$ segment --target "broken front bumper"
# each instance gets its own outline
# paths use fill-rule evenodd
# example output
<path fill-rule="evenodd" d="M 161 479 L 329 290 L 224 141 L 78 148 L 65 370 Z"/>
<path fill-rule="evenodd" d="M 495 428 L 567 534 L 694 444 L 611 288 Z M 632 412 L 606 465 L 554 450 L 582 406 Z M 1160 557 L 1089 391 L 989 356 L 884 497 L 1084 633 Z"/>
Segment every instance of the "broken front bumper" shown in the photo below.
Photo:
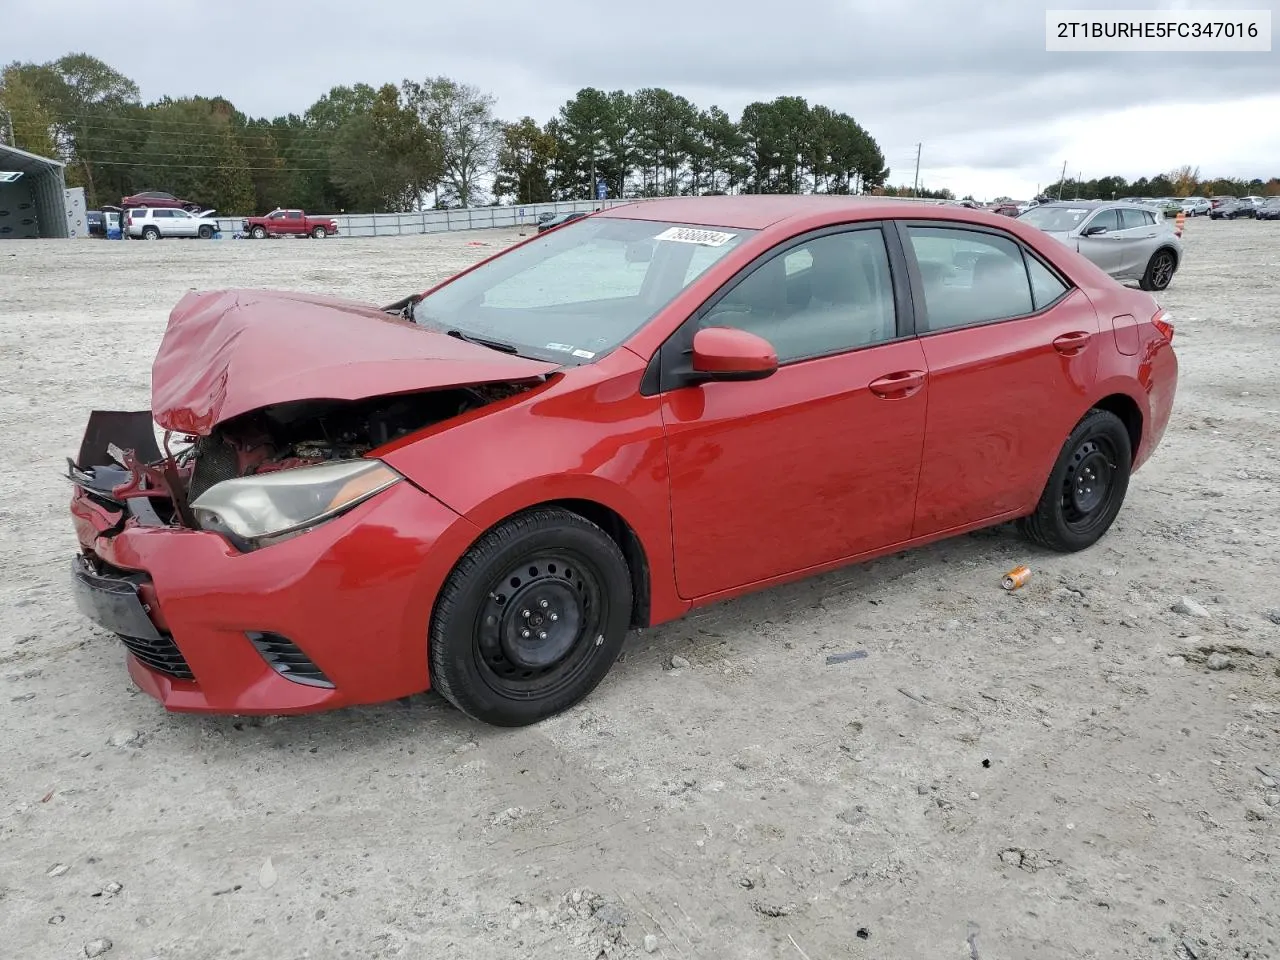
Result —
<path fill-rule="evenodd" d="M 300 536 L 248 553 L 240 553 L 217 533 L 188 529 L 159 518 L 168 511 L 148 508 L 146 499 L 117 502 L 93 484 L 95 469 L 83 460 L 70 507 L 82 553 L 72 561 L 71 582 L 77 606 L 89 619 L 119 637 L 129 653 L 129 672 L 139 687 L 173 711 L 242 714 L 289 714 L 391 700 L 428 689 L 427 631 L 435 596 L 455 561 L 480 531 L 410 483 L 401 483 Z"/>

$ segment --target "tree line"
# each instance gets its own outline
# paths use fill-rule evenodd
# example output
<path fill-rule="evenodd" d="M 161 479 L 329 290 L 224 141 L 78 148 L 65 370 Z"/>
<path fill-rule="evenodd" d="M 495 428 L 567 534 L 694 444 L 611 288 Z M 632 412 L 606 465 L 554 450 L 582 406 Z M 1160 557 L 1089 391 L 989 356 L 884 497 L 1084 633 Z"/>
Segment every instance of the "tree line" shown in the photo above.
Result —
<path fill-rule="evenodd" d="M 1049 185 L 1044 191 L 1044 195 L 1066 199 L 1105 200 L 1133 197 L 1142 198 L 1235 196 L 1280 196 L 1280 177 L 1246 179 L 1242 178 L 1202 178 L 1198 167 L 1184 166 L 1150 178 L 1143 177 L 1131 182 L 1120 176 L 1110 176 L 1087 180 L 1069 178 Z"/>
<path fill-rule="evenodd" d="M 301 113 L 267 119 L 247 116 L 223 97 L 163 98 L 145 105 L 133 80 L 88 54 L 72 54 L 44 64 L 11 62 L 0 75 L 0 128 L 7 118 L 12 142 L 24 150 L 65 160 L 69 184 L 85 186 L 90 206 L 116 203 L 123 195 L 160 189 L 230 214 L 297 206 L 317 212 L 384 212 L 439 207 L 594 198 L 596 184 L 603 183 L 611 198 L 728 193 L 862 193 L 883 187 L 889 173 L 877 142 L 853 117 L 791 95 L 748 105 L 736 121 L 717 106 L 701 109 L 686 98 L 659 87 L 630 92 L 583 88 L 544 124 L 528 116 L 507 123 L 495 117 L 495 98 L 477 88 L 442 76 L 395 84 L 336 86 Z"/>

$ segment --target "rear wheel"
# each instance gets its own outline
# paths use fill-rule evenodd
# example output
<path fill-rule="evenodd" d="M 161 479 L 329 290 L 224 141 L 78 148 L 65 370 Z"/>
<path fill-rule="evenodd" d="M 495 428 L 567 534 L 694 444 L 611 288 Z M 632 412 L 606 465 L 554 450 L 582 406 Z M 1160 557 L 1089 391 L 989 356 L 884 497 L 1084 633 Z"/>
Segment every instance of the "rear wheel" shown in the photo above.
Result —
<path fill-rule="evenodd" d="M 317 226 L 311 230 L 311 236 L 316 239 L 323 239 L 327 237 L 327 231 L 325 227 L 321 226 Z"/>
<path fill-rule="evenodd" d="M 430 626 L 429 655 L 432 686 L 463 712 L 476 719 L 500 726 L 524 726 L 565 710 L 586 697 L 602 680 L 619 654 L 630 621 L 632 592 L 629 570 L 618 545 L 598 526 L 571 512 L 556 508 L 538 508 L 507 520 L 483 536 L 461 560 L 442 588 Z"/>
<path fill-rule="evenodd" d="M 142 234 L 143 239 L 150 240 L 157 240 L 161 237 L 160 232 L 157 227 L 151 226 L 143 227 Z"/>
<path fill-rule="evenodd" d="M 1132 461 L 1131 441 L 1126 427 L 1116 414 L 1094 408 L 1083 418 L 1068 438 L 1056 462 L 1034 513 L 1018 522 L 1019 531 L 1032 542 L 1059 552 L 1073 552 L 1092 546 L 1107 532 L 1121 509 L 1128 487 Z"/>
<path fill-rule="evenodd" d="M 1150 291 L 1162 291 L 1169 286 L 1176 268 L 1176 259 L 1171 250 L 1158 250 L 1152 257 L 1148 264 L 1140 285 L 1143 290 Z"/>

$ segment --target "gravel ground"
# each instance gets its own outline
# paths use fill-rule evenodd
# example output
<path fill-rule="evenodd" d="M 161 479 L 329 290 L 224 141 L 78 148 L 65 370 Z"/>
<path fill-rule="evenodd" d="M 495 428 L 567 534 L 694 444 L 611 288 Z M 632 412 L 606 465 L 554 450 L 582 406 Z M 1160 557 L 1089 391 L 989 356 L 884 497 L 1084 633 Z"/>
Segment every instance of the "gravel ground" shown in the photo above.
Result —
<path fill-rule="evenodd" d="M 513 231 L 377 240 L 122 243 L 33 241 L 0 244 L 0 434 L 16 468 L 0 477 L 0 955 L 29 960 L 105 955 L 111 960 L 254 958 L 516 957 L 835 958 L 1280 957 L 1280 582 L 1277 448 L 1280 444 L 1280 224 L 1191 221 L 1186 265 L 1161 300 L 1175 313 L 1183 378 L 1171 427 L 1153 461 L 1137 475 L 1117 526 L 1094 550 L 1067 557 L 1033 551 L 1005 530 L 989 531 L 729 603 L 635 636 L 621 662 L 586 704 L 534 728 L 501 731 L 471 723 L 430 694 L 392 705 L 272 722 L 168 715 L 129 683 L 118 642 L 82 621 L 70 602 L 65 567 L 74 545 L 60 470 L 93 406 L 148 406 L 150 363 L 169 309 L 187 288 L 236 285 L 302 288 L 388 302 L 516 239 Z M 1000 574 L 1023 561 L 1034 571 L 1024 590 L 1003 594 Z M 869 656 L 827 666 L 826 656 L 855 649 Z"/>

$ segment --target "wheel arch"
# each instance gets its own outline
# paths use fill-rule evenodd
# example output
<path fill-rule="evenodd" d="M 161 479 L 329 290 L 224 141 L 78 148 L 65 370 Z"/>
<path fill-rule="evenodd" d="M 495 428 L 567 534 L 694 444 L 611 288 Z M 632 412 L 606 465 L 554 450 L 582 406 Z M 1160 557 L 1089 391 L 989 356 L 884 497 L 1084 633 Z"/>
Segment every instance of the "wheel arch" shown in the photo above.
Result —
<path fill-rule="evenodd" d="M 1144 434 L 1145 418 L 1142 409 L 1134 398 L 1126 393 L 1117 391 L 1106 394 L 1090 405 L 1090 409 L 1099 409 L 1112 413 L 1120 419 L 1129 435 L 1131 446 L 1131 461 L 1136 463 Z"/>
<path fill-rule="evenodd" d="M 642 628 L 652 625 L 652 571 L 649 551 L 632 523 L 616 509 L 596 499 L 580 496 L 570 496 L 539 500 L 489 518 L 474 526 L 475 534 L 461 552 L 451 569 L 456 568 L 479 541 L 494 529 L 516 517 L 544 508 L 558 508 L 574 514 L 600 527 L 620 549 L 627 564 L 632 586 L 632 607 L 629 624 L 633 628 Z"/>
<path fill-rule="evenodd" d="M 1180 267 L 1181 257 L 1180 252 L 1176 246 L 1170 243 L 1166 242 L 1158 246 L 1152 254 L 1152 259 L 1159 254 L 1166 251 L 1172 254 L 1174 261 L 1174 267 L 1175 271 Z"/>

